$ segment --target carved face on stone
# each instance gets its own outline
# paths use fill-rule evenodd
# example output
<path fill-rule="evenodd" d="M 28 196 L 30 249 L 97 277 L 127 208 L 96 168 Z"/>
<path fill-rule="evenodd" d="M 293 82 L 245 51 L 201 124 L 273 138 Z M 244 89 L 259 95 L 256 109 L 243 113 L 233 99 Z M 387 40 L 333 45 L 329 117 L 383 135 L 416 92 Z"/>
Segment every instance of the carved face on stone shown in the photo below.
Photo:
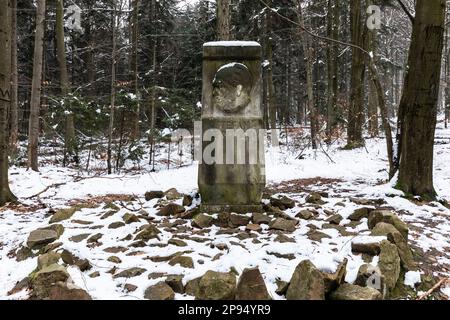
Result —
<path fill-rule="evenodd" d="M 232 113 L 237 112 L 245 108 L 250 103 L 251 99 L 250 97 L 252 85 L 252 78 L 248 69 L 245 65 L 238 63 L 232 63 L 221 67 L 217 72 L 213 81 L 213 100 L 214 106 L 226 113 Z"/>

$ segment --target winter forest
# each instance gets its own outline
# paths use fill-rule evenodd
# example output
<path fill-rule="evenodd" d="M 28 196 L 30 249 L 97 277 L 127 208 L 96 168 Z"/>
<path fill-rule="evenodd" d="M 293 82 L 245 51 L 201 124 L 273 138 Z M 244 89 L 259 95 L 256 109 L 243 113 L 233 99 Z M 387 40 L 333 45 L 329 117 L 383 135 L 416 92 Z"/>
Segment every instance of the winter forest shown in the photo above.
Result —
<path fill-rule="evenodd" d="M 450 296 L 450 14 L 450 1 L 432 0 L 0 0 L 0 300 L 429 300 L 448 300 Z M 246 311 L 262 316 L 267 309 Z"/>

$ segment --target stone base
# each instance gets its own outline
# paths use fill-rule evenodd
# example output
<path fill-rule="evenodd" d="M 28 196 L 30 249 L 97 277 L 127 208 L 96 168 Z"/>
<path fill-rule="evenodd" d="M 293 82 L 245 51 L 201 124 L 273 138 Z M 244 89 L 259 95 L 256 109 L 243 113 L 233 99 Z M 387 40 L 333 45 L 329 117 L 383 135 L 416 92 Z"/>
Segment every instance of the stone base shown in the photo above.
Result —
<path fill-rule="evenodd" d="M 262 205 L 218 205 L 202 204 L 200 207 L 200 212 L 208 213 L 212 214 L 216 213 L 229 212 L 242 214 L 253 213 L 260 213 L 264 212 L 263 207 Z"/>

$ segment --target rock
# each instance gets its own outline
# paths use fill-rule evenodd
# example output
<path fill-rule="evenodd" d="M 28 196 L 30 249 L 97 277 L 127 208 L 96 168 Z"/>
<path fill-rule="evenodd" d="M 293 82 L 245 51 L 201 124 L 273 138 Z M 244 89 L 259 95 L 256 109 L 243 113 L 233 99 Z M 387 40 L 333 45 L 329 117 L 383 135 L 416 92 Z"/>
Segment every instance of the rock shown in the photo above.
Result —
<path fill-rule="evenodd" d="M 272 218 L 264 214 L 260 213 L 253 213 L 252 216 L 252 222 L 255 224 L 268 224 L 271 222 Z"/>
<path fill-rule="evenodd" d="M 285 196 L 280 197 L 282 198 L 278 198 L 272 197 L 270 200 L 270 204 L 273 206 L 278 208 L 282 210 L 290 209 L 295 207 L 295 201 Z"/>
<path fill-rule="evenodd" d="M 395 244 L 397 247 L 401 262 L 401 265 L 405 271 L 413 271 L 417 270 L 417 265 L 415 261 L 414 262 L 413 254 L 405 239 L 400 233 L 396 232 L 397 233 L 392 233 L 388 234 L 388 240 Z"/>
<path fill-rule="evenodd" d="M 284 254 L 277 252 L 266 251 L 268 255 L 272 255 L 278 258 L 290 260 L 294 260 L 296 258 L 295 255 L 296 254 L 290 253 Z"/>
<path fill-rule="evenodd" d="M 382 294 L 377 290 L 372 288 L 359 286 L 350 284 L 343 284 L 335 291 L 331 293 L 330 298 L 333 300 L 382 300 Z"/>
<path fill-rule="evenodd" d="M 61 259 L 62 257 L 63 262 L 69 265 L 73 265 L 79 267 L 80 271 L 84 272 L 85 271 L 91 269 L 92 267 L 90 263 L 87 259 L 82 259 L 74 255 L 70 252 L 67 250 L 63 250 L 61 254 Z"/>
<path fill-rule="evenodd" d="M 213 217 L 210 216 L 202 213 L 197 215 L 193 218 L 192 223 L 193 226 L 201 229 L 210 227 L 211 226 L 213 221 Z"/>
<path fill-rule="evenodd" d="M 34 257 L 34 255 L 31 249 L 27 247 L 23 246 L 22 246 L 17 250 L 16 255 L 16 261 L 19 262 L 23 261 L 29 258 Z"/>
<path fill-rule="evenodd" d="M 407 224 L 400 219 L 394 212 L 387 210 L 373 210 L 369 215 L 368 223 L 369 229 L 373 229 L 379 222 L 383 222 L 391 224 L 399 231 L 406 240 L 408 239 L 408 232 L 409 232 Z"/>
<path fill-rule="evenodd" d="M 119 257 L 115 256 L 112 256 L 108 257 L 107 261 L 117 264 L 120 264 L 122 261 Z"/>
<path fill-rule="evenodd" d="M 113 278 L 117 279 L 118 278 L 130 278 L 139 276 L 146 272 L 147 270 L 143 268 L 134 267 L 123 271 L 113 276 Z"/>
<path fill-rule="evenodd" d="M 275 293 L 281 296 L 286 294 L 287 291 L 289 286 L 289 283 L 284 281 L 278 280 L 276 280 L 277 290 L 276 288 Z"/>
<path fill-rule="evenodd" d="M 193 269 L 194 267 L 193 259 L 191 257 L 185 256 L 176 256 L 170 260 L 169 263 L 172 266 L 179 265 L 183 267 L 184 268 L 189 268 Z"/>
<path fill-rule="evenodd" d="M 193 201 L 193 197 L 189 195 L 184 195 L 183 198 L 182 205 L 186 207 L 190 207 L 192 205 Z"/>
<path fill-rule="evenodd" d="M 262 230 L 262 227 L 258 224 L 248 224 L 246 227 L 246 231 L 253 231 L 258 232 Z"/>
<path fill-rule="evenodd" d="M 90 278 L 96 278 L 100 276 L 100 273 L 97 271 L 94 272 L 89 275 Z"/>
<path fill-rule="evenodd" d="M 207 271 L 200 279 L 196 297 L 197 300 L 234 300 L 236 291 L 236 276 L 232 273 L 222 273 L 211 271 Z"/>
<path fill-rule="evenodd" d="M 348 218 L 349 220 L 354 221 L 359 221 L 364 218 L 368 218 L 369 216 L 369 214 L 373 209 L 367 207 L 363 207 L 355 210 Z"/>
<path fill-rule="evenodd" d="M 65 209 L 61 209 L 56 212 L 52 217 L 49 222 L 50 224 L 58 222 L 69 219 L 70 218 L 78 211 L 82 209 L 81 208 L 80 206 L 76 206 L 69 208 Z"/>
<path fill-rule="evenodd" d="M 121 222 L 115 222 L 111 223 L 108 227 L 110 229 L 117 229 L 122 227 L 125 226 L 125 223 Z"/>
<path fill-rule="evenodd" d="M 159 216 L 174 216 L 182 213 L 186 211 L 184 207 L 174 203 L 169 203 L 169 204 L 160 209 L 156 214 Z"/>
<path fill-rule="evenodd" d="M 115 254 L 121 252 L 125 252 L 129 249 L 121 246 L 117 246 L 115 247 L 110 247 L 103 249 L 103 251 L 109 253 L 113 253 Z"/>
<path fill-rule="evenodd" d="M 199 278 L 196 278 L 187 282 L 185 288 L 184 287 L 185 294 L 189 295 L 190 296 L 194 296 L 194 297 L 198 296 L 199 286 L 199 282 L 200 284 L 201 277 L 197 277 Z"/>
<path fill-rule="evenodd" d="M 65 229 L 63 225 L 61 224 L 53 224 L 43 228 L 39 228 L 38 230 L 52 230 L 56 232 L 58 236 L 58 238 L 64 233 Z"/>
<path fill-rule="evenodd" d="M 130 284 L 125 284 L 124 286 L 124 290 L 127 292 L 132 292 L 136 291 L 138 287 L 136 285 Z"/>
<path fill-rule="evenodd" d="M 340 223 L 343 219 L 343 218 L 340 214 L 336 214 L 332 216 L 325 220 L 331 224 L 339 225 Z"/>
<path fill-rule="evenodd" d="M 51 230 L 36 230 L 31 232 L 27 240 L 27 244 L 28 248 L 33 249 L 37 249 L 58 239 L 58 235 L 55 231 Z"/>
<path fill-rule="evenodd" d="M 385 279 L 380 270 L 378 266 L 374 266 L 370 264 L 362 264 L 358 271 L 357 277 L 354 284 L 364 287 L 369 287 L 377 290 L 381 293 L 383 298 L 386 296 L 387 292 L 385 281 Z"/>
<path fill-rule="evenodd" d="M 52 286 L 59 282 L 64 282 L 69 279 L 69 275 L 67 271 L 63 266 L 57 264 L 53 264 L 40 270 L 35 273 L 30 275 L 31 282 L 31 286 L 33 290 L 33 297 L 36 297 L 38 299 L 44 299 L 49 296 L 49 292 Z"/>
<path fill-rule="evenodd" d="M 148 279 L 152 280 L 155 279 L 161 278 L 165 276 L 166 274 L 167 273 L 159 272 L 153 272 L 148 274 Z"/>
<path fill-rule="evenodd" d="M 287 300 L 325 300 L 325 286 L 323 277 L 321 272 L 315 268 L 315 266 L 308 260 L 304 260 L 298 264 L 291 278 L 289 287 L 287 291 L 286 296 Z"/>
<path fill-rule="evenodd" d="M 70 222 L 75 224 L 86 225 L 92 225 L 93 223 L 92 221 L 88 221 L 75 219 L 76 220 L 71 220 Z"/>
<path fill-rule="evenodd" d="M 328 235 L 322 232 L 315 230 L 311 230 L 306 233 L 306 234 L 309 239 L 313 241 L 321 242 L 322 239 L 328 239 L 332 238 Z"/>
<path fill-rule="evenodd" d="M 108 209 L 118 212 L 120 209 L 121 208 L 112 202 L 107 202 L 103 207 L 103 209 L 107 210 Z"/>
<path fill-rule="evenodd" d="M 142 240 L 146 241 L 151 239 L 158 238 L 158 234 L 161 232 L 152 224 L 147 224 L 149 225 L 145 225 L 142 229 L 136 236 L 134 240 Z"/>
<path fill-rule="evenodd" d="M 239 279 L 237 286 L 235 298 L 237 300 L 270 300 L 271 298 L 268 292 L 263 278 L 258 268 L 252 268 L 250 269 L 244 269 Z"/>
<path fill-rule="evenodd" d="M 111 210 L 109 211 L 108 211 L 102 215 L 100 219 L 102 219 L 103 220 L 108 218 L 112 216 L 118 212 L 119 211 Z"/>
<path fill-rule="evenodd" d="M 68 239 L 73 242 L 78 243 L 84 240 L 90 236 L 92 234 L 82 234 L 74 236 L 73 236 Z"/>
<path fill-rule="evenodd" d="M 165 283 L 171 287 L 174 292 L 182 294 L 184 293 L 183 276 L 184 275 L 171 275 L 166 278 Z"/>
<path fill-rule="evenodd" d="M 382 274 L 385 278 L 387 288 L 390 292 L 394 288 L 399 278 L 400 272 L 400 259 L 396 245 L 390 243 L 390 242 L 386 240 L 381 242 L 381 249 L 379 259 L 378 266 Z"/>
<path fill-rule="evenodd" d="M 62 256 L 58 253 L 51 251 L 49 252 L 39 256 L 38 259 L 38 264 L 37 269 L 40 270 L 41 270 L 53 264 L 57 264 L 57 263 L 61 257 Z"/>
<path fill-rule="evenodd" d="M 371 234 L 371 235 L 376 236 L 388 236 L 388 234 L 393 233 L 399 233 L 399 231 L 391 224 L 383 222 L 380 222 L 376 224 L 376 226 L 372 229 Z"/>
<path fill-rule="evenodd" d="M 123 222 L 124 220 L 125 224 L 129 224 L 136 223 L 140 222 L 140 220 L 136 215 L 129 213 L 125 213 L 123 217 Z"/>
<path fill-rule="evenodd" d="M 251 218 L 244 215 L 232 214 L 231 213 L 230 218 L 231 227 L 236 227 L 245 226 L 249 224 Z"/>
<path fill-rule="evenodd" d="M 368 254 L 374 256 L 380 254 L 381 241 L 386 240 L 386 238 L 385 237 L 363 236 L 358 236 L 353 239 L 351 244 L 352 252 L 357 253 L 363 253 Z"/>
<path fill-rule="evenodd" d="M 162 191 L 150 191 L 145 193 L 145 200 L 148 201 L 155 199 L 161 198 L 164 197 L 164 192 Z"/>
<path fill-rule="evenodd" d="M 270 229 L 280 230 L 284 231 L 291 232 L 295 231 L 295 228 L 298 222 L 295 220 L 287 220 L 282 218 L 278 218 L 276 219 L 270 223 Z"/>
<path fill-rule="evenodd" d="M 176 188 L 172 188 L 164 192 L 165 197 L 166 195 L 167 200 L 172 201 L 183 197 L 183 194 L 179 193 Z"/>
<path fill-rule="evenodd" d="M 92 300 L 89 294 L 84 290 L 70 283 L 57 283 L 57 284 L 50 286 L 48 290 L 48 294 L 45 298 L 40 296 L 41 299 L 52 300 Z"/>
<path fill-rule="evenodd" d="M 164 282 L 160 282 L 146 289 L 144 294 L 144 298 L 148 300 L 158 300 L 162 301 L 169 300 L 174 300 L 175 294 L 173 290 L 169 285 Z"/>
<path fill-rule="evenodd" d="M 87 243 L 93 243 L 98 242 L 98 240 L 102 238 L 103 234 L 99 233 L 97 234 L 96 234 L 90 237 L 87 241 Z"/>
<path fill-rule="evenodd" d="M 306 197 L 305 201 L 308 203 L 314 204 L 321 205 L 325 204 L 325 201 L 322 200 L 322 195 L 321 197 L 320 193 L 314 192 L 312 193 Z"/>
<path fill-rule="evenodd" d="M 168 244 L 174 245 L 179 247 L 183 247 L 187 246 L 187 243 L 184 241 L 179 239 L 171 238 L 168 242 Z"/>
<path fill-rule="evenodd" d="M 333 291 L 337 289 L 338 287 L 344 283 L 346 275 L 346 269 L 348 261 L 347 259 L 343 259 L 345 260 L 341 263 L 339 265 L 334 273 L 330 273 L 322 272 L 322 274 L 324 281 L 325 290 L 325 294 L 328 294 Z"/>
<path fill-rule="evenodd" d="M 282 234 L 278 235 L 274 240 L 275 242 L 286 243 L 294 243 L 296 242 L 295 239 L 294 239 Z"/>
<path fill-rule="evenodd" d="M 308 210 L 302 210 L 295 216 L 298 218 L 305 220 L 309 220 L 314 217 L 314 213 L 312 211 Z"/>
<path fill-rule="evenodd" d="M 30 279 L 29 277 L 25 277 L 25 278 L 15 284 L 15 286 L 9 291 L 7 293 L 8 296 L 15 294 L 21 291 L 30 287 Z"/>

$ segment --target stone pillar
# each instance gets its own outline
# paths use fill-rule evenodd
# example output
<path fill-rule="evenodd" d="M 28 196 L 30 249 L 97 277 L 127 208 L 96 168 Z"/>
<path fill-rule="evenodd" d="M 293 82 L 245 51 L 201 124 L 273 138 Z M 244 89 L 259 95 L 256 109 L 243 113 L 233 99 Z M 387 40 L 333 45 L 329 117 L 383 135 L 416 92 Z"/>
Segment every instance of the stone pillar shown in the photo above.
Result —
<path fill-rule="evenodd" d="M 223 41 L 206 43 L 203 48 L 202 136 L 201 143 L 202 158 L 199 165 L 199 188 L 202 200 L 202 211 L 211 213 L 228 212 L 244 213 L 261 211 L 262 194 L 265 184 L 264 140 L 265 136 L 261 98 L 261 46 L 256 42 Z"/>

